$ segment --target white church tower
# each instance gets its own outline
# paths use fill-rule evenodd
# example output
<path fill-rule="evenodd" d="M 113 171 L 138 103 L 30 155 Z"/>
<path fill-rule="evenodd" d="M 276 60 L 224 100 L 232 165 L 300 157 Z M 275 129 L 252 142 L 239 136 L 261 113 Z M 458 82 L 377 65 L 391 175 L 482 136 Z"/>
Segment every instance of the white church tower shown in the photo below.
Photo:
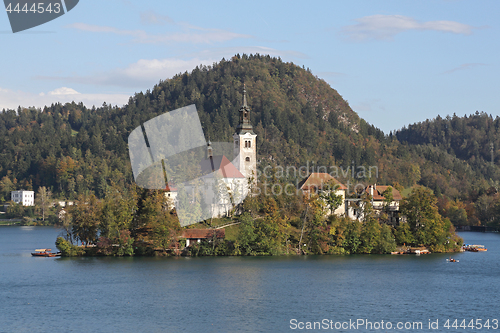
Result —
<path fill-rule="evenodd" d="M 236 129 L 236 133 L 233 135 L 234 141 L 234 156 L 239 156 L 236 163 L 236 166 L 240 172 L 244 175 L 247 180 L 252 180 L 255 185 L 257 182 L 256 153 L 256 135 L 253 131 L 253 128 L 250 121 L 250 109 L 247 104 L 246 94 L 246 90 L 244 85 L 243 96 L 243 104 L 239 110 L 239 123 Z"/>

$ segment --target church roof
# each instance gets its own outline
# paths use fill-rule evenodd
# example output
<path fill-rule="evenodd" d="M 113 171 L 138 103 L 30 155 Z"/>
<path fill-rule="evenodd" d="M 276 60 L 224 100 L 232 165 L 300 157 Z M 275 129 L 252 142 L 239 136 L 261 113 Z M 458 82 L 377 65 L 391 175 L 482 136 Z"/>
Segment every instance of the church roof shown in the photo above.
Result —
<path fill-rule="evenodd" d="M 174 184 L 170 184 L 168 182 L 165 188 L 165 191 L 168 192 L 177 192 L 177 188 L 172 185 Z"/>
<path fill-rule="evenodd" d="M 202 160 L 200 164 L 203 174 L 207 174 L 212 172 L 217 171 L 219 175 L 223 178 L 246 178 L 224 155 L 213 156 L 212 161 L 209 159 Z"/>

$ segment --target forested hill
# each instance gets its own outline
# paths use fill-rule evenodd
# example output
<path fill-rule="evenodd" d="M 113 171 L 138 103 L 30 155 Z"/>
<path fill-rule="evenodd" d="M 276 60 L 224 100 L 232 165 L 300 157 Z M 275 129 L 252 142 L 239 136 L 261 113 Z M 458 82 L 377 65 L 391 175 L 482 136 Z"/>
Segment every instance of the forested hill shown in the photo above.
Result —
<path fill-rule="evenodd" d="M 262 161 L 273 161 L 282 165 L 300 165 L 310 161 L 315 161 L 321 165 L 348 165 L 353 161 L 360 163 L 365 160 L 375 163 L 374 158 L 367 158 L 361 138 L 367 138 L 372 135 L 379 139 L 385 138 L 383 132 L 368 124 L 355 113 L 341 96 L 324 81 L 316 77 L 304 68 L 267 56 L 244 56 L 234 56 L 230 61 L 223 60 L 212 67 L 197 67 L 190 73 L 183 74 L 162 82 L 145 94 L 138 94 L 131 100 L 126 108 L 125 113 L 146 115 L 148 119 L 165 112 L 190 104 L 196 104 L 207 139 L 231 142 L 239 119 L 238 110 L 242 103 L 244 83 L 246 87 L 249 105 L 252 110 L 251 120 L 258 136 L 259 154 Z"/>
<path fill-rule="evenodd" d="M 55 104 L 41 110 L 20 108 L 16 111 L 7 110 L 0 114 L 0 184 L 4 200 L 8 199 L 10 188 L 36 188 L 48 185 L 56 195 L 73 199 L 77 193 L 92 192 L 102 197 L 109 182 L 132 182 L 132 177 L 126 142 L 130 132 L 144 122 L 168 111 L 191 104 L 196 104 L 206 137 L 214 141 L 231 141 L 239 118 L 238 110 L 242 102 L 243 84 L 245 83 L 250 106 L 252 110 L 251 119 L 258 137 L 258 151 L 263 167 L 267 163 L 299 166 L 313 160 L 319 165 L 351 165 L 352 161 L 357 165 L 376 162 L 376 138 L 384 139 L 383 133 L 357 116 L 342 97 L 324 81 L 317 78 L 304 68 L 267 56 L 243 56 L 221 61 L 209 67 L 203 66 L 161 82 L 150 90 L 135 94 L 123 108 L 107 106 L 89 109 L 81 104 Z"/>
<path fill-rule="evenodd" d="M 438 116 L 434 119 L 410 125 L 396 132 L 395 135 L 401 143 L 410 147 L 427 147 L 447 154 L 448 158 L 444 157 L 437 159 L 444 168 L 443 172 L 421 180 L 421 183 L 433 189 L 438 194 L 444 194 L 440 199 L 440 205 L 441 213 L 449 216 L 455 224 L 487 225 L 500 226 L 500 155 L 500 117 L 494 118 L 486 113 L 477 111 L 469 116 L 460 117 L 456 115 L 444 117 Z M 457 160 L 463 163 L 450 163 L 450 158 Z M 465 167 L 464 172 L 452 173 L 456 170 Z M 469 170 L 476 175 L 472 176 Z M 449 169 L 453 165 L 457 166 Z"/>
<path fill-rule="evenodd" d="M 160 82 L 150 90 L 135 94 L 124 107 L 103 106 L 91 109 L 78 102 L 64 105 L 54 104 L 41 110 L 22 108 L 0 112 L 0 200 L 9 200 L 9 190 L 21 188 L 37 190 L 39 186 L 48 186 L 58 197 L 72 199 L 83 193 L 93 193 L 102 198 L 110 183 L 125 184 L 133 181 L 128 155 L 127 142 L 129 133 L 144 122 L 166 112 L 191 104 L 196 105 L 207 139 L 231 142 L 238 120 L 244 82 L 246 87 L 254 130 L 257 134 L 258 166 L 261 170 L 267 165 L 294 166 L 336 166 L 345 170 L 349 167 L 376 166 L 379 172 L 370 178 L 352 177 L 351 171 L 339 176 L 340 181 L 389 184 L 404 188 L 419 184 L 428 186 L 443 197 L 446 205 L 450 202 L 469 214 L 458 223 L 476 223 L 481 220 L 493 223 L 488 215 L 494 207 L 495 194 L 491 194 L 490 179 L 498 179 L 498 167 L 474 162 L 487 157 L 489 143 L 479 142 L 480 154 L 464 155 L 458 153 L 465 141 L 459 142 L 460 135 L 466 141 L 465 145 L 474 145 L 475 136 L 469 136 L 473 118 L 484 119 L 484 114 L 461 119 L 464 129 L 461 135 L 458 126 L 448 141 L 440 140 L 441 130 L 422 130 L 426 123 L 414 125 L 393 135 L 387 135 L 358 117 L 340 95 L 324 81 L 314 76 L 309 70 L 273 57 L 257 55 L 238 55 L 229 60 L 223 60 L 208 67 L 203 66 Z M 454 118 L 449 120 L 436 120 L 428 122 L 428 126 L 443 127 L 448 121 L 453 124 Z M 481 200 L 487 203 L 480 207 L 475 204 Z M 493 121 L 488 116 L 487 127 Z"/>
<path fill-rule="evenodd" d="M 482 168 L 485 176 L 489 178 L 498 180 L 500 175 L 497 168 L 491 167 L 500 161 L 500 117 L 494 118 L 486 113 L 476 111 L 476 113 L 469 116 L 459 117 L 455 115 L 444 118 L 438 116 L 434 119 L 414 124 L 404 128 L 396 133 L 398 140 L 403 143 L 407 143 L 413 145 L 431 145 L 448 152 L 449 154 L 467 162 L 476 168 Z"/>

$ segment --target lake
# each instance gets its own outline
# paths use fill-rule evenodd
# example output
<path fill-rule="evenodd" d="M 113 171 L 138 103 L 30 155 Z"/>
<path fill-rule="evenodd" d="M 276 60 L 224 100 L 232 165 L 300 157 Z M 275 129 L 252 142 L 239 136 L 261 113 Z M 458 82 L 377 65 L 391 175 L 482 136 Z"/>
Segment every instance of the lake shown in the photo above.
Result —
<path fill-rule="evenodd" d="M 132 257 L 128 258 L 35 258 L 30 254 L 36 248 L 55 248 L 54 242 L 60 231 L 51 227 L 0 227 L 0 332 L 282 332 L 305 331 L 368 332 L 397 332 L 500 331 L 500 235 L 496 233 L 460 233 L 466 243 L 482 244 L 489 248 L 487 252 L 453 254 L 458 263 L 447 263 L 447 253 L 416 256 L 367 255 L 333 256 L 163 258 Z M 439 328 L 429 330 L 429 320 Z M 463 318 L 469 326 L 465 328 L 460 328 Z M 490 328 L 477 329 L 479 325 L 488 324 Z M 448 318 L 450 328 L 444 327 Z M 455 318 L 457 328 L 452 327 Z"/>

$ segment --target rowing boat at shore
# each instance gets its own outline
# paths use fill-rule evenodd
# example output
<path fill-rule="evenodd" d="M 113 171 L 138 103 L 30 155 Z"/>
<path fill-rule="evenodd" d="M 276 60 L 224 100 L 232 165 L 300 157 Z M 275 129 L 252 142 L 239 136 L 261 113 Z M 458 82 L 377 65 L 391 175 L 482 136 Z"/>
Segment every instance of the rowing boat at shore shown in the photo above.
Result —
<path fill-rule="evenodd" d="M 39 257 L 54 257 L 61 256 L 61 252 L 56 252 L 58 253 L 49 252 L 52 250 L 50 249 L 36 249 L 34 253 L 31 253 L 32 256 Z"/>

